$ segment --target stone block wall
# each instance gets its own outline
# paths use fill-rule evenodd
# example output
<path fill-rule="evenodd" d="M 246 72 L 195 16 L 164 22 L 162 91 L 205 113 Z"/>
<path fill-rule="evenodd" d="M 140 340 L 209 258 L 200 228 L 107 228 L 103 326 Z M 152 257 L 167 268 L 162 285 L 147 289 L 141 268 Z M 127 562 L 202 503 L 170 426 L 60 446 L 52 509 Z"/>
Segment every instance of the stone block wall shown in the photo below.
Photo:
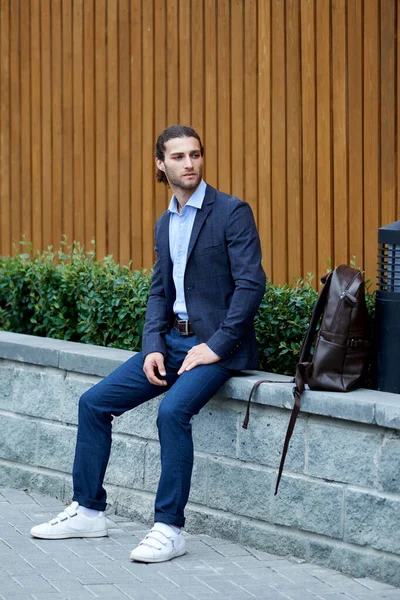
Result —
<path fill-rule="evenodd" d="M 241 428 L 252 383 L 267 374 L 252 372 L 231 379 L 192 422 L 196 455 L 190 499 L 186 513 L 188 530 L 220 536 L 278 554 L 288 554 L 341 570 L 352 575 L 373 577 L 400 586 L 400 396 L 365 390 L 342 394 L 307 391 L 292 439 L 278 495 L 274 496 L 275 481 L 292 401 L 290 379 L 268 374 L 269 379 L 288 380 L 284 383 L 265 384 L 257 391 L 247 431 Z M 72 494 L 71 475 L 77 424 L 77 408 L 80 395 L 130 356 L 129 352 L 0 332 L 0 484 L 52 494 L 69 502 Z M 156 424 L 158 398 L 114 420 L 112 453 L 106 479 L 111 509 L 146 522 L 152 523 L 154 498 L 159 475 L 159 448 Z"/>

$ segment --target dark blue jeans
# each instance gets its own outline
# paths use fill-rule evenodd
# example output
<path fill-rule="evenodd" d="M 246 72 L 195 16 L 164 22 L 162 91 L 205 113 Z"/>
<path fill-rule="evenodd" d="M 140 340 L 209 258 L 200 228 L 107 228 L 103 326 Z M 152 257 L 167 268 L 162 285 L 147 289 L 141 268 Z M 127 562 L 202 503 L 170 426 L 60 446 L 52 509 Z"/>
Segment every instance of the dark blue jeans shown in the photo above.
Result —
<path fill-rule="evenodd" d="M 193 446 L 190 420 L 212 397 L 233 373 L 220 363 L 199 366 L 178 376 L 177 372 L 190 348 L 200 343 L 196 336 L 184 337 L 172 330 L 166 335 L 167 355 L 165 361 L 167 386 L 161 387 L 149 383 L 143 371 L 143 358 L 140 352 L 119 367 L 107 377 L 82 395 L 80 399 L 77 441 L 73 471 L 74 500 L 89 508 L 104 510 L 106 506 L 106 493 L 103 483 L 111 448 L 112 419 L 166 391 L 159 408 L 157 423 L 161 448 L 161 474 L 155 502 L 155 521 L 180 526 L 184 525 L 184 510 L 189 496 L 193 459 Z"/>

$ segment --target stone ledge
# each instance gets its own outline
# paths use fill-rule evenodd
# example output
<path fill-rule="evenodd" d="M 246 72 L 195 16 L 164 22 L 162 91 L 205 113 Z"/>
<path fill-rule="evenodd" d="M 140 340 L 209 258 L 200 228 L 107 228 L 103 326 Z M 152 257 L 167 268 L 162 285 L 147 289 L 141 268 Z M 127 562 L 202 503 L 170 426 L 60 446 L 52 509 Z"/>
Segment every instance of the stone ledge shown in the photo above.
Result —
<path fill-rule="evenodd" d="M 86 344 L 0 331 L 0 358 L 31 364 L 56 367 L 68 371 L 104 377 L 125 361 L 134 355 L 134 352 Z M 365 389 L 359 389 L 352 392 L 340 393 L 306 391 L 302 400 L 301 412 L 400 430 L 400 395 Z M 219 396 L 242 401 L 246 401 L 255 382 L 261 379 L 269 379 L 280 383 L 265 383 L 254 394 L 254 403 L 276 407 L 290 409 L 293 402 L 292 391 L 293 385 L 290 377 L 259 371 L 246 371 L 241 375 L 230 379 L 219 392 Z"/>
<path fill-rule="evenodd" d="M 69 371 L 104 377 L 121 364 L 135 354 L 134 352 L 80 343 L 2 331 L 0 331 L 0 358 L 37 365 L 50 366 Z"/>

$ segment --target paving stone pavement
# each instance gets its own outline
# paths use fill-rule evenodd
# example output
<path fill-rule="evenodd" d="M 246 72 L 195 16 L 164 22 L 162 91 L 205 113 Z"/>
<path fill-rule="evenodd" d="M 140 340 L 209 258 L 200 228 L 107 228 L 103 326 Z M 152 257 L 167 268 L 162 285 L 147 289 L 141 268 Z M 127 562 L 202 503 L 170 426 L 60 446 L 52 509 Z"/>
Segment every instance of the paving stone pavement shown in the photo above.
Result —
<path fill-rule="evenodd" d="M 400 589 L 368 579 L 353 579 L 332 570 L 293 559 L 279 557 L 206 535 L 186 534 L 188 554 L 166 563 L 149 565 L 130 562 L 129 557 L 130 551 L 147 532 L 148 528 L 144 525 L 119 516 L 109 516 L 110 534 L 109 538 L 60 540 L 40 540 L 31 538 L 29 531 L 33 525 L 50 519 L 63 509 L 64 503 L 53 498 L 10 488 L 0 488 L 0 600 L 92 600 L 96 598 L 107 600 L 248 600 L 255 599 L 269 600 L 400 600 Z"/>

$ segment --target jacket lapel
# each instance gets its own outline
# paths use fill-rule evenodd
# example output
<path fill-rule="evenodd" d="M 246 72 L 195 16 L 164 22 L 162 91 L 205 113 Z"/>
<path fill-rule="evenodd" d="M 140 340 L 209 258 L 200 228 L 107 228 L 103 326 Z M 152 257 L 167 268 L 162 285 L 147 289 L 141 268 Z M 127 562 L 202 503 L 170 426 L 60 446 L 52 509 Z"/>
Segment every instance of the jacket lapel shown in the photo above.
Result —
<path fill-rule="evenodd" d="M 169 238 L 169 226 L 171 213 L 168 210 L 162 217 L 160 223 L 157 236 L 157 248 L 161 263 L 161 269 L 166 293 L 167 297 L 173 302 L 175 295 L 175 287 L 173 283 L 173 265 L 170 257 Z"/>
<path fill-rule="evenodd" d="M 188 251 L 187 256 L 187 263 L 192 251 L 197 240 L 199 234 L 204 223 L 212 208 L 215 198 L 216 190 L 207 184 L 207 186 L 202 208 L 197 211 L 196 217 L 193 226 L 189 243 Z"/>
<path fill-rule="evenodd" d="M 170 258 L 169 243 L 169 226 L 171 213 L 167 210 L 162 217 L 160 223 L 156 242 L 157 246 L 158 253 L 160 257 Z"/>

